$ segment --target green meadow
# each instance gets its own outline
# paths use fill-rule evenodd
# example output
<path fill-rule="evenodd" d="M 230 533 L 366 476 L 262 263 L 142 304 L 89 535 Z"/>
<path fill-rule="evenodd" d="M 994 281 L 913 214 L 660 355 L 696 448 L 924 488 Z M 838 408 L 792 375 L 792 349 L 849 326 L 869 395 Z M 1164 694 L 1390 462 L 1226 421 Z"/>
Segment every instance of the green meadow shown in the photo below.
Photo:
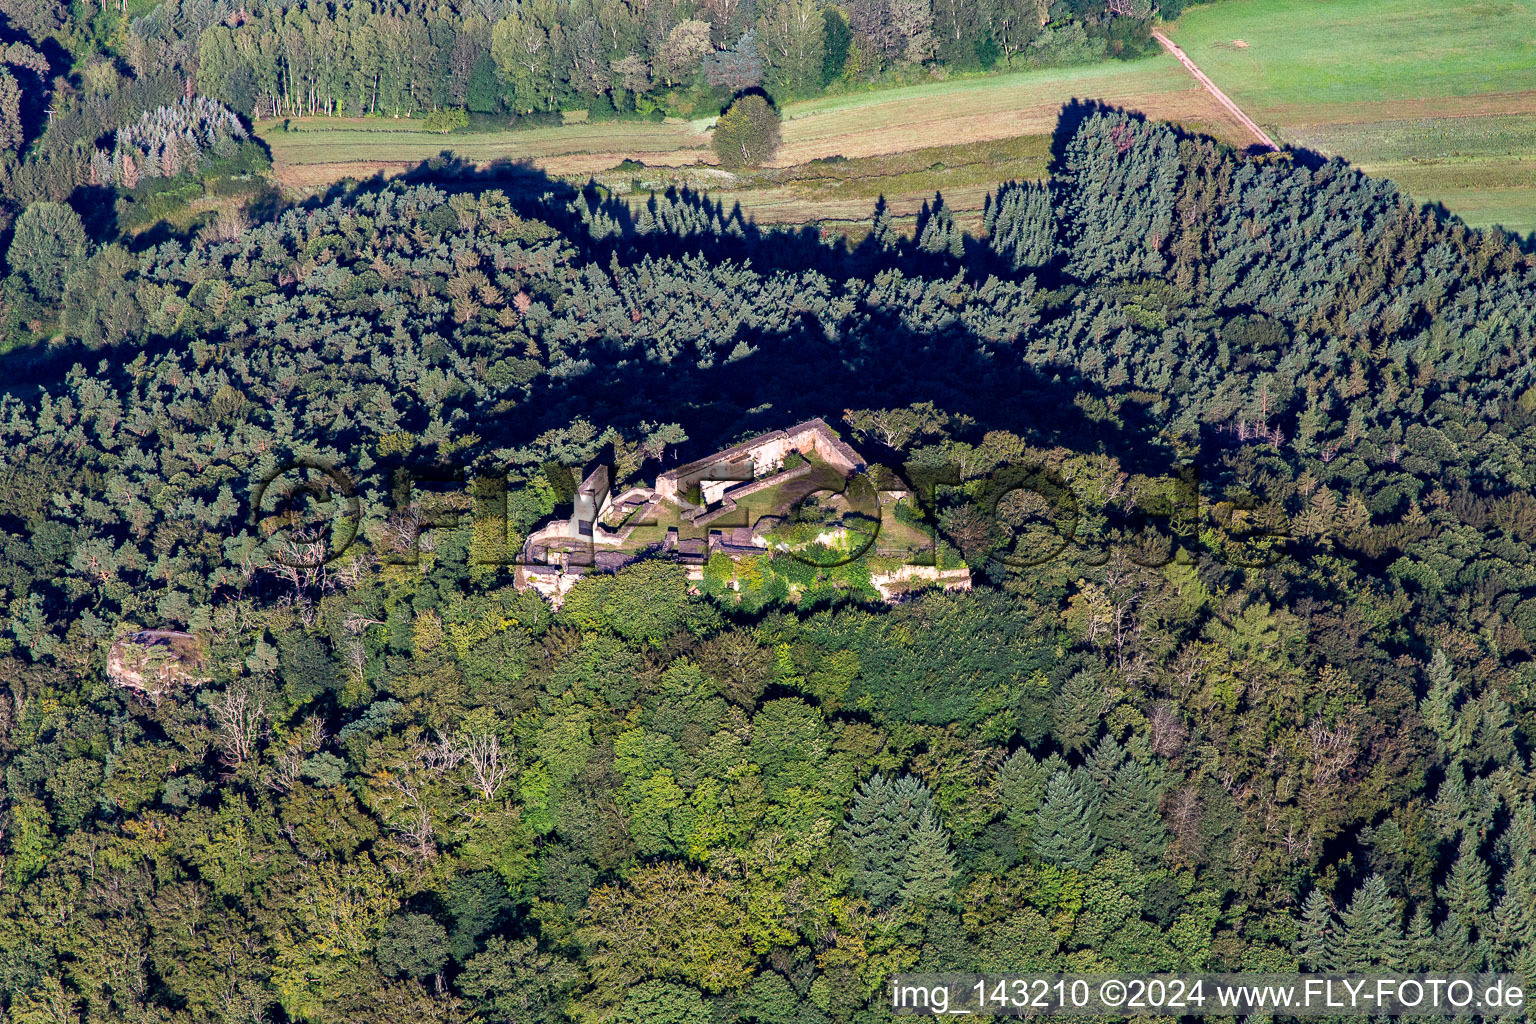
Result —
<path fill-rule="evenodd" d="M 1167 32 L 1225 92 L 1282 142 L 1345 158 L 1369 173 L 1393 178 L 1417 200 L 1441 203 L 1475 225 L 1499 224 L 1520 234 L 1536 230 L 1536 4 L 1499 0 L 1226 0 L 1188 11 Z"/>

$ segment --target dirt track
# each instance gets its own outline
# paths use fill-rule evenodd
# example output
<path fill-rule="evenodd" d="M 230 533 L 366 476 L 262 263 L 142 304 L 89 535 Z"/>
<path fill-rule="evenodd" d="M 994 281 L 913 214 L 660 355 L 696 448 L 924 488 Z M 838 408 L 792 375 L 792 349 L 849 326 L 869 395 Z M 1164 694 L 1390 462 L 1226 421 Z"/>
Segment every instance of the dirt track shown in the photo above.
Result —
<path fill-rule="evenodd" d="M 1226 109 L 1246 128 L 1254 135 L 1261 145 L 1271 150 L 1278 150 L 1278 146 L 1240 107 L 1220 90 L 1178 46 L 1161 31 L 1154 29 L 1151 34 L 1169 53 L 1181 62 L 1184 66 L 1211 94 Z"/>

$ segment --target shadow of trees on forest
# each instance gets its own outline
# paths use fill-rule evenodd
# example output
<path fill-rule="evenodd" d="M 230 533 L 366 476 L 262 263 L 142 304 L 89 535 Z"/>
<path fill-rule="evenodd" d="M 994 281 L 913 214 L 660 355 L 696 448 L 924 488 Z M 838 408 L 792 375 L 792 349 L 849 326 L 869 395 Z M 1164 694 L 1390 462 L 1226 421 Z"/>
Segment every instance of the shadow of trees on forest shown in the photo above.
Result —
<path fill-rule="evenodd" d="M 588 372 L 570 379 L 540 375 L 528 399 L 499 417 L 494 432 L 517 444 L 581 417 L 594 423 L 681 422 L 690 436 L 679 457 L 706 453 L 740 437 L 817 416 L 835 418 L 848 408 L 892 408 L 923 402 L 1042 444 L 1114 452 L 1129 463 L 1141 463 L 1131 438 L 1148 433 L 1136 408 L 1123 407 L 1117 423 L 1089 416 L 1076 402 L 1092 386 L 1028 367 L 959 327 L 934 335 L 911 331 L 895 317 L 835 336 L 810 314 L 801 314 L 785 332 L 737 334 L 747 354 L 701 365 L 683 355 L 665 364 L 627 358 L 603 363 L 600 345 L 582 354 L 594 364 Z M 432 185 L 450 193 L 501 189 L 521 215 L 551 223 L 577 249 L 579 262 L 605 267 L 653 259 L 701 257 L 712 263 L 734 261 L 760 272 L 819 272 L 834 282 L 896 269 L 908 277 L 946 280 L 965 270 L 978 281 L 990 273 L 1016 279 L 978 239 L 967 239 L 965 256 L 926 252 L 905 244 L 885 249 L 870 237 L 853 246 L 841 235 L 825 239 L 817 228 L 759 227 L 736 205 L 727 207 L 701 192 L 677 188 L 647 198 L 652 211 L 663 204 L 689 213 L 701 224 L 725 224 L 731 232 L 639 230 L 635 208 L 590 182 L 581 189 L 547 175 L 527 162 L 506 160 L 478 166 L 446 152 L 402 175 L 404 181 Z M 354 185 L 338 184 L 304 205 L 322 205 L 391 184 L 381 175 Z M 937 196 L 923 216 L 936 216 L 943 199 Z M 1054 286 L 1058 276 L 1047 268 L 1042 275 Z"/>
<path fill-rule="evenodd" d="M 581 353 L 591 368 L 571 378 L 540 374 L 524 400 L 486 425 L 486 432 L 514 445 L 583 417 L 593 423 L 681 422 L 693 439 L 683 452 L 704 452 L 742 435 L 814 416 L 834 417 L 847 408 L 898 407 L 921 401 L 1042 444 L 1113 453 L 1130 467 L 1164 471 L 1167 448 L 1153 440 L 1160 425 L 1149 406 L 1122 401 L 1106 416 L 1103 390 L 1074 373 L 1026 365 L 1003 345 L 983 341 L 957 323 L 934 335 L 913 331 L 894 313 L 884 320 L 878 312 L 839 332 L 802 312 L 787 329 L 760 336 L 740 334 L 740 357 L 692 360 L 684 353 L 666 364 L 619 354 L 606 360 L 600 340 Z M 1018 280 L 982 240 L 967 236 L 959 247 L 934 251 L 872 233 L 855 245 L 842 236 L 824 237 L 817 227 L 760 227 L 736 205 L 727 207 L 704 193 L 678 188 L 648 196 L 642 209 L 589 181 L 583 188 L 550 176 L 525 160 L 500 160 L 480 166 L 446 151 L 395 177 L 340 182 L 296 206 L 312 210 L 406 182 L 454 193 L 500 189 L 520 215 L 550 223 L 575 248 L 577 264 L 633 266 L 648 258 L 701 258 L 712 264 L 749 264 L 756 273 L 817 271 L 835 284 L 851 278 L 871 280 L 885 270 L 932 281 L 964 278 L 978 285 L 990 277 Z M 1088 117 L 1118 109 L 1097 101 L 1075 100 L 1064 107 L 1053 137 L 1051 171 L 1060 171 L 1068 141 Z M 1036 270 L 1036 309 L 1061 307 L 1083 286 L 1049 266 Z M 10 368 L 28 376 L 54 371 L 85 354 L 65 346 L 14 362 Z M 1271 156 L 1315 168 L 1326 160 L 1320 154 L 1297 150 Z M 937 194 L 916 224 L 919 237 L 928 219 L 946 214 Z M 1180 141 L 1209 141 L 1176 128 Z"/>
<path fill-rule="evenodd" d="M 1131 465 L 1145 446 L 1133 439 L 1155 433 L 1140 407 L 1123 404 L 1113 418 L 1084 411 L 1107 398 L 1090 382 L 1026 365 L 1003 345 L 982 340 L 958 322 L 934 334 L 915 331 L 894 311 L 861 313 L 858 322 L 836 328 L 802 312 L 780 331 L 736 334 L 740 356 L 715 359 L 682 353 L 667 364 L 618 353 L 606 358 L 600 338 L 581 353 L 591 368 L 573 377 L 540 373 L 521 402 L 475 427 L 486 439 L 481 451 L 521 444 L 582 417 L 595 425 L 680 422 L 691 437 L 679 455 L 702 454 L 740 437 L 817 416 L 835 418 L 848 408 L 893 408 L 923 402 L 1045 445 L 1112 452 Z M 433 186 L 449 193 L 501 189 L 519 214 L 552 224 L 576 250 L 575 263 L 604 267 L 670 258 L 747 265 L 755 272 L 820 273 L 835 287 L 851 277 L 868 281 L 887 269 L 916 280 L 949 281 L 962 273 L 976 285 L 990 276 L 1017 280 L 981 240 L 966 237 L 961 255 L 873 237 L 852 245 L 841 235 L 827 238 L 814 226 L 790 229 L 758 226 L 736 205 L 727 207 L 703 193 L 678 188 L 647 198 L 649 209 L 699 226 L 642 230 L 637 209 L 590 182 L 579 188 L 546 174 L 526 161 L 501 160 L 482 166 L 445 152 L 396 177 L 338 183 L 294 207 L 300 213 L 392 187 L 399 181 Z M 7 356 L 7 371 L 15 387 L 56 377 L 72 364 L 101 358 L 76 344 Z M 1035 271 L 1041 290 L 1037 306 L 1067 302 L 1076 286 L 1048 267 Z M 1061 136 L 1099 107 L 1082 103 L 1057 131 Z M 919 219 L 917 230 L 944 209 L 938 194 Z M 144 347 L 150 355 L 184 342 L 153 338 Z M 135 249 L 174 239 L 141 236 Z M 345 429 L 332 440 L 345 447 Z"/>

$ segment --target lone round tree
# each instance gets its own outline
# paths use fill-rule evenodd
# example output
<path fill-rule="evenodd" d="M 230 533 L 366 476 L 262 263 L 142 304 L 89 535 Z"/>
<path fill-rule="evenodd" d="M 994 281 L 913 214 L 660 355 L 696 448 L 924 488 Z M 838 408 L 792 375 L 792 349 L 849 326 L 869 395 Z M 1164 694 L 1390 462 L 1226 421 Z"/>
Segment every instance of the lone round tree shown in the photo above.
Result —
<path fill-rule="evenodd" d="M 771 159 L 780 144 L 780 115 L 762 95 L 750 94 L 737 99 L 720 117 L 715 128 L 714 147 L 722 165 L 729 168 L 736 168 L 759 165 Z"/>

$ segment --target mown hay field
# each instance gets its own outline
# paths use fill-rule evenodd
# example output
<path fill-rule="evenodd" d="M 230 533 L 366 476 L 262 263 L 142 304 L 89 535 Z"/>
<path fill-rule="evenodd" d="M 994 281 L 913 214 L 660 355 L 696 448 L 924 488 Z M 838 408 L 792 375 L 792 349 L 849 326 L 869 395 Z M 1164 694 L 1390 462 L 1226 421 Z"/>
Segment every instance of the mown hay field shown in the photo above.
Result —
<path fill-rule="evenodd" d="M 931 147 L 869 157 L 818 159 L 803 164 L 732 175 L 714 168 L 681 170 L 647 168 L 638 172 L 617 171 L 596 175 L 596 181 L 632 203 L 643 203 L 651 191 L 678 184 L 709 192 L 713 198 L 728 205 L 737 203 L 759 223 L 816 224 L 856 236 L 870 220 L 878 199 L 885 197 L 887 212 L 899 230 L 912 225 L 922 204 L 941 192 L 945 203 L 967 226 L 978 227 L 986 198 L 1003 180 L 1042 180 L 1047 173 L 1050 156 L 1049 135 L 1026 135 L 994 141 Z"/>
<path fill-rule="evenodd" d="M 327 180 L 353 176 L 373 165 L 380 169 L 409 166 L 449 150 L 464 160 L 482 164 L 498 160 L 524 161 L 541 166 L 571 157 L 587 157 L 614 158 L 614 163 L 629 156 L 658 162 L 670 158 L 677 162 L 693 162 L 707 154 L 708 137 L 695 131 L 687 122 L 622 122 L 541 127 L 515 130 L 448 134 L 410 129 L 420 121 L 398 120 L 306 118 L 258 125 L 258 134 L 272 151 L 275 169 L 286 184 L 297 183 L 283 176 L 293 169 L 331 167 L 340 172 Z M 320 170 L 302 179 L 321 184 L 326 171 Z"/>
<path fill-rule="evenodd" d="M 259 133 L 272 151 L 278 181 L 295 192 L 310 192 L 342 179 L 399 173 L 446 150 L 475 165 L 510 160 L 558 177 L 613 179 L 627 185 L 638 176 L 646 187 L 694 183 L 740 203 L 761 221 L 784 223 L 855 223 L 867 220 L 876 198 L 885 194 L 895 215 L 909 218 L 937 189 L 961 212 L 979 210 L 988 187 L 1007 179 L 1043 176 L 1050 136 L 1062 107 L 1075 99 L 1103 100 L 1242 144 L 1245 135 L 1220 106 L 1170 58 L 1160 54 L 1139 60 L 957 79 L 786 105 L 782 148 L 772 168 L 733 177 L 712 167 L 707 121 L 589 123 L 496 132 L 442 134 L 410 130 L 411 121 L 301 119 L 285 131 L 276 123 L 260 126 Z M 647 165 L 641 176 L 613 170 L 627 158 Z"/>
<path fill-rule="evenodd" d="M 779 165 L 789 165 L 829 156 L 861 157 L 943 145 L 989 141 L 1024 135 L 1047 135 L 1054 129 L 1061 107 L 1075 99 L 1093 99 L 1144 112 L 1148 117 L 1179 122 L 1192 129 L 1240 142 L 1244 134 L 1225 111 L 1171 58 L 1161 54 L 1138 60 L 972 78 L 808 101 L 787 106 Z"/>

